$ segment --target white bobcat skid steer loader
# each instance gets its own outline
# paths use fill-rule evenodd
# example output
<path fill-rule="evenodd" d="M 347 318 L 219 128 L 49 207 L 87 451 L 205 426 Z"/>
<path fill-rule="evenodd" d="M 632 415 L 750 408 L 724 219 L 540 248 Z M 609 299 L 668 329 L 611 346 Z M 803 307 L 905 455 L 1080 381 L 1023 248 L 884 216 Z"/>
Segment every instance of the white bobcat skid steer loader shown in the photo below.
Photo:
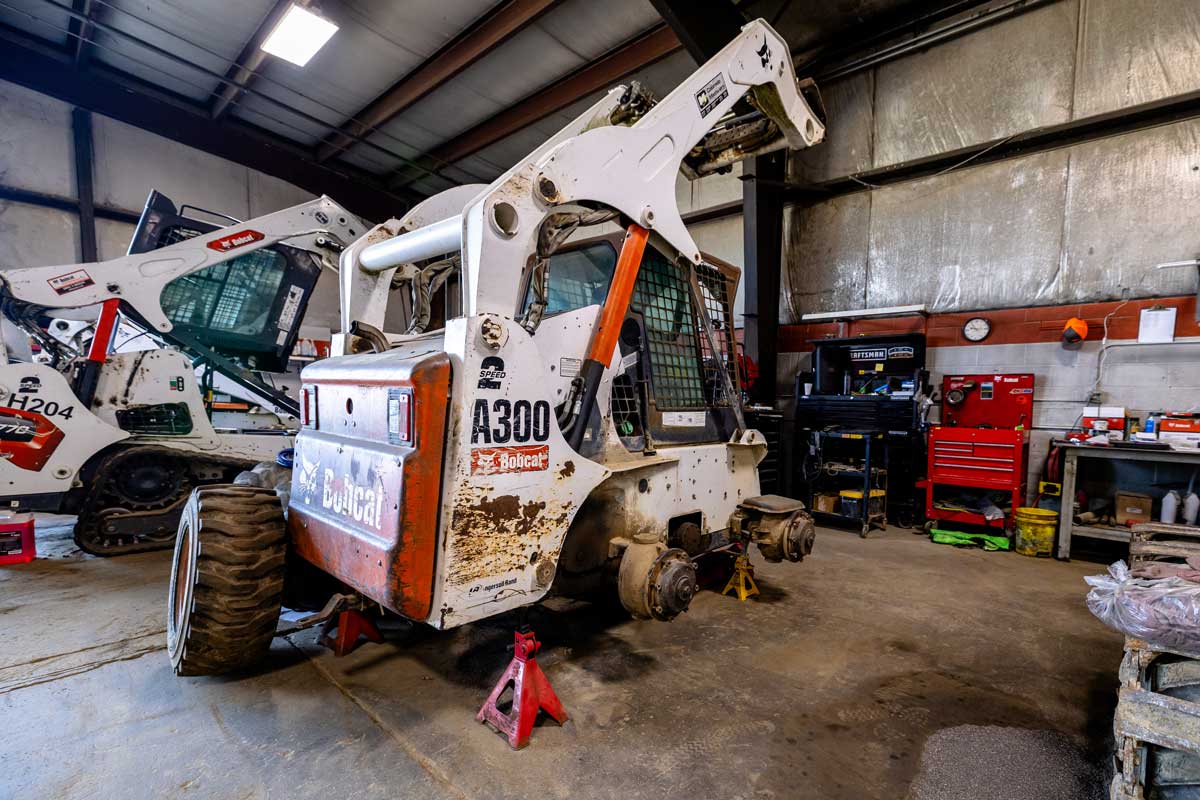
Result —
<path fill-rule="evenodd" d="M 631 615 L 668 621 L 686 609 L 696 588 L 695 558 L 716 549 L 758 548 L 771 561 L 798 561 L 811 549 L 814 527 L 800 502 L 760 495 L 756 466 L 767 449 L 762 435 L 744 426 L 731 318 L 738 272 L 706 262 L 680 218 L 674 193 L 677 174 L 702 175 L 754 154 L 815 145 L 825 128 L 804 97 L 783 38 L 759 19 L 657 105 L 634 88 L 618 87 L 491 185 L 452 189 L 378 227 L 343 251 L 340 264 L 343 333 L 333 348 L 348 354 L 307 366 L 302 374 L 301 417 L 285 517 L 270 480 L 238 479 L 243 485 L 197 489 L 181 521 L 170 595 L 167 640 L 178 674 L 214 673 L 243 667 L 265 653 L 274 634 L 290 552 L 394 613 L 440 628 L 454 627 L 537 602 L 553 591 L 576 596 L 615 591 Z M 383 333 L 388 289 L 397 281 L 411 283 L 414 312 L 408 336 Z M 458 299 L 447 298 L 445 327 L 427 332 L 429 294 L 438 285 L 458 288 Z M 558 249 L 578 226 L 616 220 L 624 233 Z"/>
<path fill-rule="evenodd" d="M 226 481 L 246 466 L 271 458 L 291 444 L 290 432 L 285 426 L 251 432 L 216 430 L 209 419 L 208 388 L 215 374 L 240 386 L 242 396 L 267 408 L 299 416 L 296 401 L 258 379 L 256 371 L 284 372 L 307 303 L 323 265 L 333 268 L 338 253 L 364 230 L 362 222 L 325 197 L 242 223 L 221 226 L 181 214 L 167 198 L 152 191 L 126 256 L 103 262 L 0 270 L 0 304 L 10 338 L 0 370 L 0 503 L 13 509 L 76 513 L 75 541 L 89 553 L 109 555 L 171 546 L 183 505 L 193 486 Z M 153 347 L 138 351 L 114 352 L 117 329 L 138 331 L 129 347 Z M 13 358 L 29 340 L 41 351 L 29 362 Z"/>

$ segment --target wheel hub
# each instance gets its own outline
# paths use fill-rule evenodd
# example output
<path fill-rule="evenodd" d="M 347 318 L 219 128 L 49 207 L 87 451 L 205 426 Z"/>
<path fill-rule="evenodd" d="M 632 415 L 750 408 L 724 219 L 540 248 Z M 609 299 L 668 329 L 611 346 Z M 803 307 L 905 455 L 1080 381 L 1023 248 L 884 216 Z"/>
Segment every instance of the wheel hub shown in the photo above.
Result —
<path fill-rule="evenodd" d="M 112 492 L 123 504 L 136 508 L 146 508 L 160 505 L 175 498 L 182 484 L 182 472 L 171 460 L 152 456 L 137 456 L 120 465 L 113 477 Z"/>

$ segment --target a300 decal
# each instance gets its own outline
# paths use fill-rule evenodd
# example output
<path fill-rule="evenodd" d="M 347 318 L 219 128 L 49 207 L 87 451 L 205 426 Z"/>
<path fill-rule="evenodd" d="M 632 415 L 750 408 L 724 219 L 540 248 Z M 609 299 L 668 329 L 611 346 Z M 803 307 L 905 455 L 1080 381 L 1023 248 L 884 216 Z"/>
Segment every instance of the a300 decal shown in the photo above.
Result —
<path fill-rule="evenodd" d="M 520 443 L 532 441 L 539 442 L 547 441 L 550 437 L 551 409 L 548 401 L 541 400 L 534 402 L 526 400 L 510 401 L 506 399 L 487 400 L 477 399 L 474 405 L 471 443 L 476 444 L 504 444 L 510 441 Z"/>

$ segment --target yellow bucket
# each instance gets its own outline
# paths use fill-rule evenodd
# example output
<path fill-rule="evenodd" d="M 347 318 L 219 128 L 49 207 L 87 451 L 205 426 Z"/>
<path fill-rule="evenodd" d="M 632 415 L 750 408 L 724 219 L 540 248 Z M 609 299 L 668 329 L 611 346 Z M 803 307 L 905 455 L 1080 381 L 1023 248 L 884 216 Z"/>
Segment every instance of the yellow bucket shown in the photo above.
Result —
<path fill-rule="evenodd" d="M 1054 541 L 1058 526 L 1059 512 L 1031 507 L 1022 507 L 1017 509 L 1014 515 L 1016 526 L 1015 548 L 1016 552 L 1026 556 L 1047 557 L 1052 556 Z"/>

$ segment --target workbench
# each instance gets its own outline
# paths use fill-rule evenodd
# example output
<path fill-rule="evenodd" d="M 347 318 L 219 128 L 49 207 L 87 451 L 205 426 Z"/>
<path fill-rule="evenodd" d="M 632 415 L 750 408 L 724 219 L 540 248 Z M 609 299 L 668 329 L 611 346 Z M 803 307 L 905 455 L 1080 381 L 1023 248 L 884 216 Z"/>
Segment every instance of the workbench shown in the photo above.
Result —
<path fill-rule="evenodd" d="M 1126 543 L 1130 541 L 1130 532 L 1128 528 L 1103 525 L 1086 525 L 1073 522 L 1073 507 L 1079 458 L 1090 458 L 1117 461 L 1123 461 L 1182 464 L 1200 467 L 1200 450 L 1191 451 L 1171 450 L 1150 450 L 1082 445 L 1066 442 L 1060 442 L 1055 445 L 1061 448 L 1063 456 L 1062 477 L 1062 508 L 1060 512 L 1057 551 L 1057 558 L 1070 559 L 1071 536 L 1079 536 L 1117 541 Z"/>

